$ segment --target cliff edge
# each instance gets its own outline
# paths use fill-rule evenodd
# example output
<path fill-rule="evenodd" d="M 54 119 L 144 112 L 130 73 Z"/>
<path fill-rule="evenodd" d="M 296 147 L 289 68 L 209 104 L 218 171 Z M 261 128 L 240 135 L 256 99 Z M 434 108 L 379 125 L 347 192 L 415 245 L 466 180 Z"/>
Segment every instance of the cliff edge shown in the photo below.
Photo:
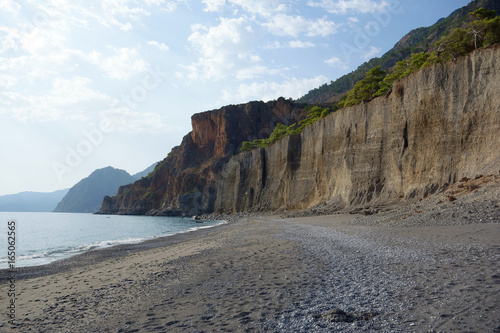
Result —
<path fill-rule="evenodd" d="M 220 180 L 223 166 L 232 156 L 239 153 L 243 142 L 268 137 L 278 122 L 291 124 L 303 119 L 305 115 L 304 105 L 280 98 L 276 101 L 266 102 L 251 102 L 244 104 L 226 106 L 220 109 L 196 114 L 192 116 L 192 131 L 184 137 L 180 146 L 173 148 L 167 157 L 157 165 L 151 174 L 129 185 L 120 187 L 116 195 L 104 197 L 99 214 L 167 215 L 193 215 L 213 212 L 217 191 L 217 184 Z"/>
<path fill-rule="evenodd" d="M 370 102 L 339 110 L 308 127 L 299 135 L 289 136 L 269 147 L 246 152 L 232 157 L 224 166 L 218 186 L 214 210 L 219 213 L 301 210 L 321 205 L 339 208 L 385 205 L 407 199 L 423 198 L 465 177 L 471 177 L 483 173 L 499 172 L 500 164 L 500 46 L 476 51 L 455 61 L 424 68 L 405 79 L 395 82 L 392 93 L 387 97 L 380 97 Z"/>

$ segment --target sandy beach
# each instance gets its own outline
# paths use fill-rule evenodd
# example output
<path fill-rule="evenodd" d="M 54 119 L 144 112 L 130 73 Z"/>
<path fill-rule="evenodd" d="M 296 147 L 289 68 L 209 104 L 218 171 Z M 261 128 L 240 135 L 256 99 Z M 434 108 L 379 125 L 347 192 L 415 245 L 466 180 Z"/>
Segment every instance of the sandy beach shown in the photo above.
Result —
<path fill-rule="evenodd" d="M 20 269 L 16 277 L 16 328 L 8 324 L 6 310 L 1 315 L 0 331 L 39 332 L 374 332 L 500 332 L 500 235 L 498 189 L 496 185 L 447 201 L 445 192 L 428 200 L 368 215 L 343 213 L 330 215 L 288 218 L 280 216 L 245 217 L 214 228 L 153 240 L 142 244 L 124 245 L 88 253 L 45 266 Z M 3 271 L 0 289 L 0 303 L 5 310 L 9 304 L 7 274 Z"/>

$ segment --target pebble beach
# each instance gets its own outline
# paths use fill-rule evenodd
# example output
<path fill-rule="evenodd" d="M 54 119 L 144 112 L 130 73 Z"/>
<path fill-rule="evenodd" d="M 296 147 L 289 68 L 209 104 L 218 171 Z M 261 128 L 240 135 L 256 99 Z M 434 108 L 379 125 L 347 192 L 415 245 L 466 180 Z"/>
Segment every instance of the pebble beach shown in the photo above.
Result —
<path fill-rule="evenodd" d="M 354 214 L 347 212 L 324 215 L 289 217 L 276 215 L 237 217 L 220 226 L 153 240 L 139 244 L 123 245 L 87 253 L 44 266 L 20 268 L 16 274 L 17 297 L 15 326 L 8 324 L 6 313 L 2 315 L 0 331 L 31 332 L 500 332 L 500 189 L 494 181 L 468 193 L 458 193 L 450 200 L 450 193 L 443 192 L 423 201 L 390 207 L 372 214 Z M 8 281 L 4 270 L 0 284 L 0 304 L 8 305 Z"/>

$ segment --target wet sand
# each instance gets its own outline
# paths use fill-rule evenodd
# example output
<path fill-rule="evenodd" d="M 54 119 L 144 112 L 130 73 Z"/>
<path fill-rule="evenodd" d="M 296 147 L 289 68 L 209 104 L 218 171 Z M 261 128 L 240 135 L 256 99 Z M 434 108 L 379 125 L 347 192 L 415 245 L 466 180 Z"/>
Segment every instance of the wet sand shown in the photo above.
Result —
<path fill-rule="evenodd" d="M 426 224 L 403 218 L 394 211 L 367 216 L 350 214 L 289 218 L 274 216 L 244 218 L 217 227 L 155 240 L 140 244 L 120 246 L 92 252 L 49 265 L 22 269 L 17 274 L 16 328 L 11 328 L 3 312 L 0 331 L 31 332 L 357 332 L 500 332 L 500 226 L 498 219 L 481 221 L 468 218 L 468 224 L 437 223 L 424 213 L 420 213 L 413 213 L 412 218 L 425 217 Z M 8 305 L 6 275 L 3 271 L 0 283 L 0 304 Z M 444 202 L 442 212 L 457 211 L 456 204 Z M 464 198 L 464 209 L 470 209 Z"/>

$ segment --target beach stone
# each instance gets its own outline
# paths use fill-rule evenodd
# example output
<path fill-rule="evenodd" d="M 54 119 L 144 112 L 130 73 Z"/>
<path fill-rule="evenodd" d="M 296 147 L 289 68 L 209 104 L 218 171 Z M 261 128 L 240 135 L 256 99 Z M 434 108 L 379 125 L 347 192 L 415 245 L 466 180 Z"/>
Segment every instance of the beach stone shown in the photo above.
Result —
<path fill-rule="evenodd" d="M 333 308 L 323 313 L 316 315 L 315 316 L 316 319 L 320 319 L 325 320 L 332 322 L 346 322 L 350 323 L 358 321 L 364 321 L 369 320 L 378 315 L 379 313 L 371 311 L 368 311 L 360 313 L 348 313 L 342 310 L 337 308 Z"/>
<path fill-rule="evenodd" d="M 318 319 L 322 319 L 327 320 L 333 322 L 348 322 L 349 318 L 348 314 L 344 311 L 340 309 L 336 308 L 335 308 L 323 313 L 315 316 L 317 320 Z"/>

